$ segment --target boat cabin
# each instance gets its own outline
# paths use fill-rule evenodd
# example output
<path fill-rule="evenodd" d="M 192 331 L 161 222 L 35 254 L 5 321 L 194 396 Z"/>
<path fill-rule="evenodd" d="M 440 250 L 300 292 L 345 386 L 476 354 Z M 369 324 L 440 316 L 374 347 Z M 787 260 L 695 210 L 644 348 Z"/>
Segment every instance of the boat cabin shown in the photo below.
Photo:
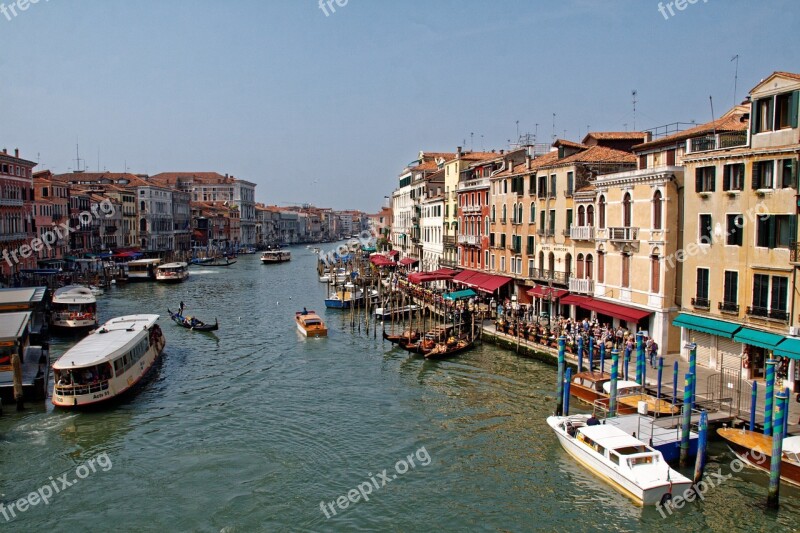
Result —
<path fill-rule="evenodd" d="M 10 403 L 15 400 L 14 387 L 14 358 L 18 357 L 21 368 L 21 382 L 19 383 L 26 398 L 33 400 L 43 399 L 46 394 L 46 385 L 49 375 L 49 354 L 46 347 L 31 345 L 31 312 L 0 313 L 0 399 Z"/>

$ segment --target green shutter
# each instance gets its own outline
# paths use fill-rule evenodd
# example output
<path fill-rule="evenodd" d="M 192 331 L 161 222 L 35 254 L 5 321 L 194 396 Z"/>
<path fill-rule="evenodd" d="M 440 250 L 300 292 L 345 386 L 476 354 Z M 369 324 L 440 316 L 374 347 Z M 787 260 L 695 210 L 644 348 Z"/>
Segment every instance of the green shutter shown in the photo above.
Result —
<path fill-rule="evenodd" d="M 767 240 L 768 248 L 773 249 L 776 247 L 776 216 L 769 216 L 767 223 Z"/>
<path fill-rule="evenodd" d="M 709 190 L 712 192 L 715 192 L 716 180 L 716 171 L 717 167 L 715 165 L 713 168 L 712 166 L 711 179 L 711 185 Z"/>
<path fill-rule="evenodd" d="M 699 192 L 698 193 L 702 191 L 702 185 L 701 168 L 696 168 L 696 192 Z"/>
<path fill-rule="evenodd" d="M 798 111 L 800 96 L 800 91 L 794 91 L 791 96 L 790 113 L 790 122 L 792 128 L 798 128 Z"/>
<path fill-rule="evenodd" d="M 761 185 L 760 166 L 758 162 L 753 162 L 751 166 L 752 170 L 751 174 L 752 176 L 751 182 L 751 186 L 753 190 L 760 189 Z"/>
<path fill-rule="evenodd" d="M 751 111 L 750 118 L 751 134 L 756 134 L 759 120 L 758 119 L 758 100 L 751 102 Z"/>

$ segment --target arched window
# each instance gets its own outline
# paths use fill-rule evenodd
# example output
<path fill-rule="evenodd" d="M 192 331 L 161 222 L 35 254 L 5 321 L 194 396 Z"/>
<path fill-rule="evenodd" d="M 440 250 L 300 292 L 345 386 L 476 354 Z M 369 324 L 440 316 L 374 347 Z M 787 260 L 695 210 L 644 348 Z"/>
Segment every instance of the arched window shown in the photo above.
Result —
<path fill-rule="evenodd" d="M 496 206 L 494 205 L 492 205 L 491 210 L 491 219 L 492 223 L 496 222 Z"/>
<path fill-rule="evenodd" d="M 577 257 L 577 271 L 576 275 L 577 279 L 583 279 L 585 270 L 584 269 L 584 255 L 580 253 Z"/>
<path fill-rule="evenodd" d="M 147 224 L 146 219 L 142 218 L 141 220 L 140 218 L 140 232 L 147 232 Z"/>
<path fill-rule="evenodd" d="M 662 230 L 662 206 L 663 202 L 662 195 L 660 191 L 656 191 L 653 197 L 653 229 L 658 230 Z"/>
<path fill-rule="evenodd" d="M 590 204 L 587 208 L 587 226 L 594 226 L 594 206 Z"/>
<path fill-rule="evenodd" d="M 630 227 L 632 219 L 632 201 L 630 193 L 625 193 L 622 204 L 623 208 L 623 227 Z"/>
<path fill-rule="evenodd" d="M 651 257 L 651 293 L 660 293 L 660 258 L 658 254 L 658 249 L 656 249 Z"/>
<path fill-rule="evenodd" d="M 532 202 L 530 205 L 530 223 L 533 224 L 535 223 L 535 204 Z"/>
<path fill-rule="evenodd" d="M 600 283 L 604 283 L 604 279 L 605 253 L 601 250 L 599 250 L 598 253 L 597 281 Z"/>
<path fill-rule="evenodd" d="M 524 220 L 524 207 L 522 203 L 518 203 L 518 213 L 517 220 L 519 224 L 522 224 Z"/>
<path fill-rule="evenodd" d="M 601 196 L 599 200 L 598 210 L 599 226 L 600 229 L 604 229 L 606 226 L 605 218 L 606 212 L 606 204 L 605 197 Z"/>
<path fill-rule="evenodd" d="M 581 227 L 586 225 L 585 222 L 585 210 L 584 206 L 580 206 L 578 209 L 578 221 L 577 226 Z"/>
<path fill-rule="evenodd" d="M 144 212 L 146 208 L 146 204 L 145 201 L 141 201 L 140 204 L 140 210 Z"/>
<path fill-rule="evenodd" d="M 585 267 L 585 279 L 593 279 L 593 257 L 590 253 L 586 256 Z"/>
<path fill-rule="evenodd" d="M 631 256 L 628 252 L 623 252 L 621 257 L 622 259 L 622 278 L 621 287 L 628 288 L 630 287 L 630 268 Z"/>
<path fill-rule="evenodd" d="M 555 271 L 555 257 L 553 252 L 549 253 L 548 261 L 549 265 L 548 264 L 548 269 L 550 273 L 550 277 L 552 278 Z"/>
<path fill-rule="evenodd" d="M 568 280 L 571 276 L 572 272 L 571 267 L 572 269 L 572 258 L 571 254 L 567 253 L 565 257 L 565 267 L 566 279 Z"/>

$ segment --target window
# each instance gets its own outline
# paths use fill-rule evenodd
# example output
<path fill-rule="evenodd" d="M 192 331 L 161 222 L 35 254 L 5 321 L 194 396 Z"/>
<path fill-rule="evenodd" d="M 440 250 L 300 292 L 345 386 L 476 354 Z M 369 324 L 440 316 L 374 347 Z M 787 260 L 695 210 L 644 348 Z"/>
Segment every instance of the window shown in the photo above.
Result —
<path fill-rule="evenodd" d="M 653 230 L 662 230 L 662 216 L 663 202 L 662 195 L 660 191 L 656 191 L 653 197 Z"/>
<path fill-rule="evenodd" d="M 530 255 L 534 253 L 534 237 L 532 236 L 528 236 L 527 238 L 527 242 L 526 253 Z"/>
<path fill-rule="evenodd" d="M 772 189 L 774 186 L 774 161 L 771 160 L 767 161 L 761 161 L 753 163 L 752 174 L 752 190 L 763 189 Z"/>
<path fill-rule="evenodd" d="M 660 293 L 660 259 L 658 255 L 652 255 L 651 258 L 651 293 Z"/>
<path fill-rule="evenodd" d="M 489 243 L 490 247 L 495 247 L 495 233 L 489 233 Z"/>
<path fill-rule="evenodd" d="M 796 215 L 764 215 L 757 218 L 756 234 L 756 246 L 770 248 L 789 248 L 792 241 L 794 241 L 796 219 Z"/>
<path fill-rule="evenodd" d="M 535 224 L 535 205 L 536 204 L 532 203 L 530 205 L 530 222 L 531 224 Z"/>
<path fill-rule="evenodd" d="M 547 176 L 543 175 L 538 177 L 538 195 L 537 193 L 538 198 L 543 199 L 547 197 Z"/>
<path fill-rule="evenodd" d="M 507 219 L 507 207 L 508 206 L 504 205 L 502 207 L 502 212 L 501 223 L 506 223 Z"/>
<path fill-rule="evenodd" d="M 491 221 L 492 223 L 496 222 L 496 206 L 494 205 L 492 205 L 491 212 Z"/>
<path fill-rule="evenodd" d="M 550 176 L 550 185 L 549 196 L 550 198 L 554 198 L 556 197 L 557 175 L 554 174 Z"/>
<path fill-rule="evenodd" d="M 782 320 L 788 319 L 787 309 L 788 283 L 788 278 L 780 276 L 772 276 L 771 280 L 772 282 L 770 308 L 770 317 Z"/>
<path fill-rule="evenodd" d="M 568 232 L 572 226 L 573 222 L 573 210 L 571 209 L 567 209 L 566 212 L 566 224 L 565 228 Z"/>
<path fill-rule="evenodd" d="M 726 244 L 730 246 L 743 246 L 743 237 L 744 219 L 741 214 L 729 214 L 726 216 L 727 224 L 727 237 Z"/>
<path fill-rule="evenodd" d="M 748 309 L 748 314 L 761 317 L 770 318 L 783 321 L 787 321 L 789 317 L 788 312 L 788 277 L 780 276 L 771 276 L 763 274 L 754 274 L 753 297 L 753 302 L 752 307 Z"/>
<path fill-rule="evenodd" d="M 701 214 L 699 217 L 699 240 L 701 244 L 712 244 L 712 237 L 713 233 L 712 218 L 710 214 Z"/>
<path fill-rule="evenodd" d="M 782 188 L 795 188 L 797 185 L 797 177 L 798 161 L 795 159 L 785 159 L 778 162 L 780 172 L 781 174 L 780 181 Z"/>
<path fill-rule="evenodd" d="M 773 123 L 773 97 L 757 100 L 753 105 L 753 109 L 754 117 L 752 117 L 753 123 L 752 122 L 753 133 L 759 133 L 773 130 L 772 129 Z"/>
<path fill-rule="evenodd" d="M 723 191 L 741 191 L 744 187 L 744 180 L 745 166 L 743 162 L 738 164 L 731 164 L 723 166 Z"/>
<path fill-rule="evenodd" d="M 761 274 L 754 274 L 753 296 L 751 314 L 759 316 L 766 316 L 768 312 L 769 300 L 769 276 Z"/>
<path fill-rule="evenodd" d="M 484 265 L 487 266 L 489 265 L 489 254 L 488 250 L 486 250 L 484 256 Z"/>
<path fill-rule="evenodd" d="M 536 176 L 534 175 L 530 175 L 529 178 L 529 192 L 530 196 L 535 194 L 536 186 Z"/>
<path fill-rule="evenodd" d="M 551 236 L 555 235 L 556 221 L 556 210 L 550 210 L 549 213 L 549 225 L 548 232 Z"/>
<path fill-rule="evenodd" d="M 501 256 L 500 259 L 500 270 L 501 272 L 505 272 L 506 270 L 506 260 L 505 256 Z"/>
<path fill-rule="evenodd" d="M 540 217 L 539 232 L 543 232 L 545 229 L 546 225 L 545 221 L 546 213 L 544 209 L 540 211 Z"/>
<path fill-rule="evenodd" d="M 723 311 L 734 312 L 738 312 L 738 272 L 734 271 L 725 271 L 724 276 L 723 299 L 720 309 Z"/>
<path fill-rule="evenodd" d="M 696 289 L 696 296 L 691 303 L 696 307 L 710 308 L 709 295 L 709 269 L 705 268 L 697 268 Z"/>
<path fill-rule="evenodd" d="M 628 288 L 630 287 L 630 266 L 631 258 L 630 254 L 623 253 L 621 257 L 622 261 L 622 278 L 621 287 Z"/>
<path fill-rule="evenodd" d="M 574 182 L 574 172 L 571 171 L 567 173 L 567 196 L 572 196 L 573 194 Z"/>
<path fill-rule="evenodd" d="M 587 209 L 587 225 L 591 227 L 592 226 L 594 226 L 594 207 L 593 205 L 589 205 Z"/>
<path fill-rule="evenodd" d="M 775 97 L 775 130 L 797 127 L 797 114 L 798 110 L 797 97 L 798 92 L 796 92 L 782 94 Z"/>
<path fill-rule="evenodd" d="M 598 268 L 597 279 L 599 283 L 604 283 L 604 263 L 605 253 L 602 251 L 598 251 Z"/>
<path fill-rule="evenodd" d="M 583 254 L 578 254 L 576 261 L 577 268 L 576 271 L 576 275 L 577 279 L 584 279 L 585 271 L 585 262 Z"/>
<path fill-rule="evenodd" d="M 501 248 L 505 248 L 506 246 L 506 235 L 505 233 L 501 233 L 500 236 L 500 244 Z"/>
<path fill-rule="evenodd" d="M 599 207 L 598 205 L 599 212 L 598 217 L 599 215 L 599 228 L 603 229 L 606 227 L 605 224 L 606 204 L 604 195 L 599 198 Z"/>
<path fill-rule="evenodd" d="M 578 210 L 578 218 L 577 225 L 580 227 L 585 226 L 585 208 L 584 206 L 580 206 Z"/>
<path fill-rule="evenodd" d="M 711 192 L 715 191 L 716 166 L 709 166 L 707 167 L 700 167 L 696 169 L 696 192 Z"/>
<path fill-rule="evenodd" d="M 585 279 L 593 279 L 593 256 L 590 254 L 586 256 L 585 263 Z"/>

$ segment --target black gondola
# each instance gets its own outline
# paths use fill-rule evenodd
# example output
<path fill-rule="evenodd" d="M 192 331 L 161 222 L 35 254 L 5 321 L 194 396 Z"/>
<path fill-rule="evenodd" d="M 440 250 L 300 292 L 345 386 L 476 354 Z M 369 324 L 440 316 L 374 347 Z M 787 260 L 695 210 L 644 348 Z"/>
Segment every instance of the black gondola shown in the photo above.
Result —
<path fill-rule="evenodd" d="M 180 312 L 174 313 L 168 309 L 168 312 L 173 321 L 185 328 L 196 331 L 209 332 L 218 330 L 218 322 L 215 317 L 215 324 L 207 324 L 197 318 L 191 317 L 184 317 Z"/>

